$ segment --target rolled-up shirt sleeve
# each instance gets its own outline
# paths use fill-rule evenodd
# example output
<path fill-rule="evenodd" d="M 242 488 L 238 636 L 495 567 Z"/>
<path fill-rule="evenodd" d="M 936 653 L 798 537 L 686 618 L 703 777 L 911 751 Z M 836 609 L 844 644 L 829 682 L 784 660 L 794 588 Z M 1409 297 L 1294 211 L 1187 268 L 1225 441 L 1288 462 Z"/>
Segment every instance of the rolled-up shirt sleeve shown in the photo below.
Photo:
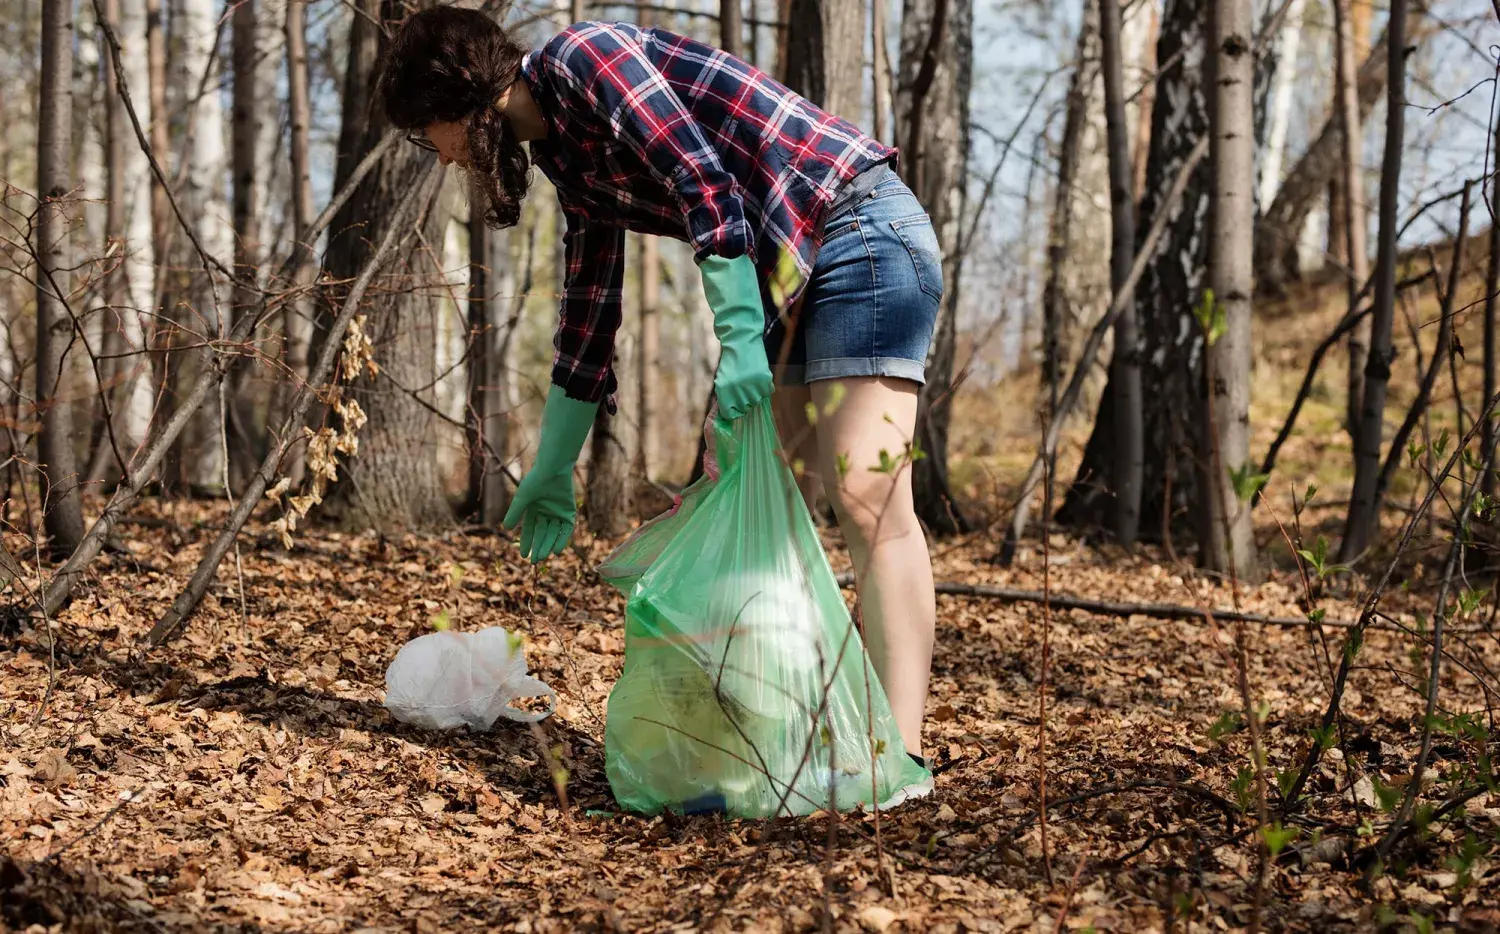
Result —
<path fill-rule="evenodd" d="M 572 27 L 549 43 L 548 63 L 564 86 L 599 119 L 606 122 L 614 138 L 634 152 L 675 196 L 683 212 L 689 237 L 698 261 L 710 255 L 732 258 L 752 253 L 753 241 L 738 180 L 726 170 L 702 128 L 675 93 L 667 79 L 628 35 L 605 23 L 584 23 Z"/>
<path fill-rule="evenodd" d="M 624 268 L 625 230 L 599 223 L 574 212 L 566 212 L 565 250 L 566 274 L 561 302 L 560 322 L 554 337 L 555 354 L 551 381 L 561 387 L 569 398 L 590 402 L 601 401 L 615 391 L 616 382 L 612 367 L 616 334 L 620 326 Z"/>

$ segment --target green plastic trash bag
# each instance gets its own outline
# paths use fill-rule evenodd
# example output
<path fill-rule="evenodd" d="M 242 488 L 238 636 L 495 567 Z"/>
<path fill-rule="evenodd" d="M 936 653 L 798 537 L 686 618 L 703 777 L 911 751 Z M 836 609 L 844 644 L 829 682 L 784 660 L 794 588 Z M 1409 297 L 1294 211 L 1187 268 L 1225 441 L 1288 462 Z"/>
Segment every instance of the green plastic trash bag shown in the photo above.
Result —
<path fill-rule="evenodd" d="M 875 675 L 792 476 L 782 459 L 768 402 L 731 424 L 711 418 L 704 478 L 687 489 L 670 512 L 649 522 L 613 552 L 599 570 L 627 596 L 624 671 L 609 697 L 606 726 L 606 773 L 622 808 L 643 813 L 718 811 L 737 817 L 763 817 L 876 804 L 927 775 L 906 753 L 881 685 Z"/>

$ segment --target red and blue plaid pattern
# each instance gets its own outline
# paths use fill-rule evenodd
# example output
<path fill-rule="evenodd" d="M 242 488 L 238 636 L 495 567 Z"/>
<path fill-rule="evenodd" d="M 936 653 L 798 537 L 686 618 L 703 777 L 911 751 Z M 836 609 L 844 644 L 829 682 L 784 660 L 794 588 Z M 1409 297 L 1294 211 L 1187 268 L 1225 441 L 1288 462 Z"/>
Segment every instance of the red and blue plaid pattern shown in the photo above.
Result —
<path fill-rule="evenodd" d="M 522 74 L 548 125 L 548 136 L 531 143 L 532 160 L 554 184 L 567 220 L 566 273 L 552 379 L 573 398 L 594 402 L 614 392 L 613 347 L 621 316 L 625 229 L 690 241 L 698 258 L 752 256 L 760 273 L 769 324 L 795 302 L 812 270 L 825 211 L 843 182 L 897 154 L 844 120 L 824 112 L 752 66 L 717 49 L 669 31 L 626 24 L 589 22 L 573 25 L 527 57 Z"/>

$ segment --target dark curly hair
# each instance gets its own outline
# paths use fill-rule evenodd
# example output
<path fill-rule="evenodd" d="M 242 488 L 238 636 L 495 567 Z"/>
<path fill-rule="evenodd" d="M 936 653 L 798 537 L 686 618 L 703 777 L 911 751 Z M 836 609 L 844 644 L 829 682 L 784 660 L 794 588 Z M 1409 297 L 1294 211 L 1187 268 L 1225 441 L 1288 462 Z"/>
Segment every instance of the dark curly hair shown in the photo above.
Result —
<path fill-rule="evenodd" d="M 389 44 L 378 88 L 387 118 L 396 127 L 409 130 L 423 128 L 434 122 L 455 122 L 467 119 L 468 171 L 472 181 L 489 202 L 484 221 L 496 229 L 516 225 L 530 180 L 530 159 L 508 119 L 492 104 L 518 79 L 525 50 L 512 40 L 501 26 L 480 11 L 438 5 L 405 18 Z"/>

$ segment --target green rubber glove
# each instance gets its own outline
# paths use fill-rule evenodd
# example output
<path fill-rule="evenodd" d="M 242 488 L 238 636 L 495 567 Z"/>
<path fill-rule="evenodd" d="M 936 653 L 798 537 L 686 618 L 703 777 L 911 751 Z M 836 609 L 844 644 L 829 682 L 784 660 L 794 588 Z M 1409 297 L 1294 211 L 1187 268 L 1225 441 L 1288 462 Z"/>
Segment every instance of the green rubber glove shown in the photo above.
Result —
<path fill-rule="evenodd" d="M 756 269 L 748 256 L 727 259 L 711 256 L 704 259 L 700 264 L 706 298 L 714 316 L 714 329 L 721 345 L 721 356 L 714 383 L 720 413 L 727 419 L 737 419 L 758 403 L 770 397 L 774 383 L 764 345 L 765 320 Z"/>
<path fill-rule="evenodd" d="M 573 473 L 584 442 L 595 419 L 598 405 L 569 398 L 560 386 L 552 384 L 544 408 L 536 458 L 531 469 L 520 482 L 502 524 L 508 530 L 522 524 L 520 551 L 533 564 L 562 552 L 572 537 L 576 514 Z"/>

